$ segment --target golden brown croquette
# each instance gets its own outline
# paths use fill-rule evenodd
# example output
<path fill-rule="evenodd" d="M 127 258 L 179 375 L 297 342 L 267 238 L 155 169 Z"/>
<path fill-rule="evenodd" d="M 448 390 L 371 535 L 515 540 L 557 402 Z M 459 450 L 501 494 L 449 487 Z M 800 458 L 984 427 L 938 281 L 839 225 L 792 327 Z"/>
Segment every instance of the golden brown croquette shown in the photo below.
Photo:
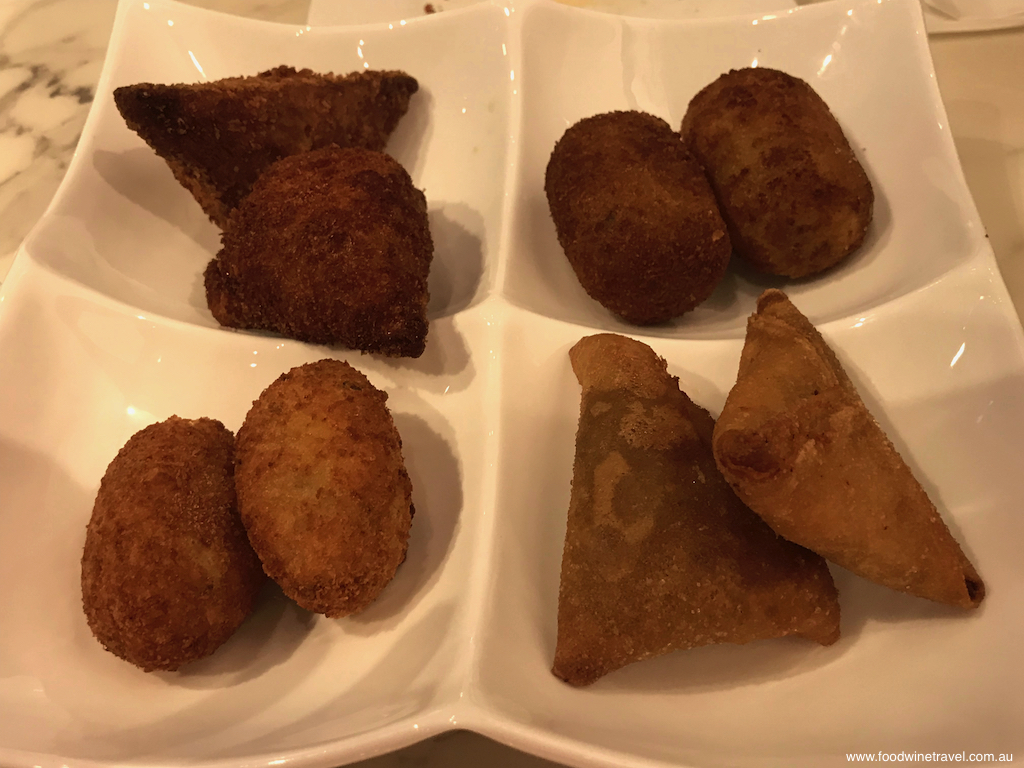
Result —
<path fill-rule="evenodd" d="M 403 462 L 401 440 L 386 405 L 387 394 L 373 387 L 364 375 L 343 361 L 327 359 L 295 368 L 280 377 L 254 402 L 238 434 L 236 480 L 241 514 L 248 536 L 266 571 L 294 601 L 306 609 L 332 617 L 345 616 L 365 608 L 377 598 L 405 558 L 412 516 L 411 483 Z"/>
<path fill-rule="evenodd" d="M 234 436 L 218 421 L 206 418 L 187 420 L 173 416 L 136 433 L 117 454 L 103 476 L 86 534 L 81 573 L 83 606 L 90 629 L 107 650 L 145 670 L 175 670 L 186 663 L 208 656 L 227 640 L 251 612 L 265 576 L 247 538 L 238 514 L 233 480 Z"/>
<path fill-rule="evenodd" d="M 594 299 L 627 321 L 638 325 L 664 322 L 688 312 L 709 297 L 724 275 L 731 253 L 730 240 L 705 176 L 667 122 L 642 112 L 613 112 L 583 119 L 568 129 L 554 147 L 546 170 L 545 188 L 558 239 L 583 288 Z"/>
<path fill-rule="evenodd" d="M 830 109 L 807 82 L 776 70 L 759 67 L 730 71 L 700 91 L 691 101 L 680 129 L 685 142 L 707 172 L 737 254 L 760 271 L 796 279 L 816 274 L 838 263 L 861 245 L 872 217 L 874 190 Z"/>

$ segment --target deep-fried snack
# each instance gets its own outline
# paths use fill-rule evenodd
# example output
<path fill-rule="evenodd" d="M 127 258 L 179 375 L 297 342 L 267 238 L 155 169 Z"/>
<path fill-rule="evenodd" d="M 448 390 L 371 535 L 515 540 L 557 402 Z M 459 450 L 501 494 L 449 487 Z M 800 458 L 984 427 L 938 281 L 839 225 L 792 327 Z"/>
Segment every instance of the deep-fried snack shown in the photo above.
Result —
<path fill-rule="evenodd" d="M 730 393 L 714 433 L 714 452 L 719 466 L 740 497 L 779 534 L 872 581 L 900 591 L 965 608 L 977 607 L 985 595 L 984 583 L 943 522 L 921 485 L 868 411 L 838 359 L 815 328 L 779 290 L 768 290 L 759 298 L 757 310 L 749 319 L 736 384 Z"/>
<path fill-rule="evenodd" d="M 763 272 L 795 278 L 813 275 L 835 265 L 861 245 L 872 217 L 873 187 L 828 106 L 806 82 L 776 70 L 758 67 L 730 71 L 703 89 L 691 100 L 681 130 L 684 141 L 705 169 L 727 225 L 735 253 Z"/>
<path fill-rule="evenodd" d="M 781 538 L 740 502 L 718 471 L 710 449 L 714 420 L 679 389 L 678 380 L 667 373 L 666 363 L 644 344 L 618 335 L 604 334 L 584 338 L 570 350 L 571 363 L 583 389 L 560 587 L 554 674 L 573 685 L 585 685 L 628 663 L 680 649 L 725 642 L 742 643 L 795 634 L 827 645 L 839 638 L 839 611 L 836 589 L 823 559 Z"/>
<path fill-rule="evenodd" d="M 327 359 L 292 369 L 269 386 L 254 403 L 238 433 L 236 480 L 240 511 L 248 536 L 266 571 L 289 597 L 308 610 L 336 618 L 364 609 L 378 597 L 405 558 L 412 517 L 411 483 L 403 462 L 401 440 L 385 403 L 387 395 L 373 387 L 364 375 L 343 361 Z"/>
<path fill-rule="evenodd" d="M 388 155 L 361 149 L 340 149 L 334 146 L 282 159 L 268 169 L 233 214 L 222 238 L 223 247 L 205 271 L 207 300 L 213 316 L 224 326 L 274 331 L 302 341 L 337 345 L 392 356 L 418 357 L 424 350 L 427 330 L 428 276 L 433 250 L 424 195 L 414 187 L 406 170 Z"/>
<path fill-rule="evenodd" d="M 401 71 L 360 71 L 342 76 L 280 66 L 253 76 L 228 78 L 205 83 L 168 85 L 144 83 L 116 88 L 114 102 L 130 128 L 140 135 L 170 167 L 178 181 L 189 190 L 209 217 L 223 229 L 231 210 L 248 194 L 259 175 L 280 158 L 333 144 L 381 151 L 418 88 L 418 81 Z"/>
<path fill-rule="evenodd" d="M 634 324 L 652 324 L 667 321 L 693 309 L 711 295 L 726 271 L 731 251 L 728 234 L 705 176 L 671 127 L 659 118 L 640 112 L 612 112 L 583 119 L 568 129 L 554 147 L 546 170 L 545 190 L 559 241 L 585 292 L 612 312 Z"/>
<path fill-rule="evenodd" d="M 90 629 L 107 650 L 146 671 L 174 669 L 211 654 L 228 639 L 251 612 L 265 576 L 244 532 L 237 510 L 233 480 L 234 436 L 218 421 L 206 418 L 189 420 L 173 417 L 145 428 L 130 438 L 109 465 L 102 479 L 86 534 L 81 573 L 83 606 Z"/>

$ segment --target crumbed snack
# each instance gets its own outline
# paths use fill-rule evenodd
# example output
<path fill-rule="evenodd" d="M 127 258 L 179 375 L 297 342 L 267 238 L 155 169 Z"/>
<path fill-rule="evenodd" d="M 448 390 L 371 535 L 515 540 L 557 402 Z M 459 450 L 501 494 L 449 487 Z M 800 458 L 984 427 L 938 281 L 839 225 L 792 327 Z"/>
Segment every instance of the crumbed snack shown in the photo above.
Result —
<path fill-rule="evenodd" d="M 871 184 L 835 117 L 808 83 L 778 70 L 758 67 L 729 71 L 699 92 L 690 102 L 680 130 L 685 143 L 707 172 L 736 254 L 760 271 L 793 278 L 808 277 L 838 264 L 861 245 L 872 217 L 874 196 Z"/>
<path fill-rule="evenodd" d="M 729 237 L 711 189 L 701 169 L 669 125 L 655 116 L 636 111 L 608 113 L 589 117 L 571 126 L 555 145 L 545 171 L 545 190 L 559 242 L 582 287 L 592 298 L 629 323 L 652 324 L 667 321 L 688 312 L 709 297 L 724 275 L 732 252 Z"/>
<path fill-rule="evenodd" d="M 975 608 L 984 599 L 985 585 L 940 517 L 933 503 L 865 406 L 850 379 L 820 334 L 780 290 L 765 290 L 749 320 L 736 383 L 729 395 L 714 432 L 714 453 L 721 470 L 741 498 L 774 529 L 777 533 L 872 581 L 894 589 L 963 608 Z"/>
<path fill-rule="evenodd" d="M 233 213 L 223 236 L 223 247 L 204 273 L 208 304 L 217 322 L 230 327 L 270 330 L 303 341 L 337 345 L 390 356 L 418 357 L 424 351 L 427 329 L 428 277 L 433 251 L 425 199 L 400 164 L 385 154 L 361 149 L 340 149 L 333 146 L 279 160 L 260 177 L 250 194 Z"/>
<path fill-rule="evenodd" d="M 584 338 L 570 350 L 571 363 L 583 390 L 560 584 L 554 674 L 573 685 L 585 685 L 626 664 L 677 650 L 717 643 L 741 643 L 794 634 L 827 645 L 839 638 L 839 609 L 835 587 L 824 559 L 779 537 L 738 499 L 717 469 L 710 449 L 714 420 L 682 392 L 664 362 L 646 345 L 619 335 L 603 334 Z"/>
<path fill-rule="evenodd" d="M 187 663 L 210 655 L 229 638 L 251 612 L 265 576 L 247 538 L 237 511 L 234 483 L 234 436 L 218 421 L 206 418 L 189 420 L 173 417 L 149 426 L 132 436 L 112 461 L 103 476 L 86 534 L 81 575 L 83 607 L 91 630 L 107 650 L 145 670 L 175 670 Z"/>
<path fill-rule="evenodd" d="M 412 518 L 411 483 L 403 462 L 401 440 L 386 405 L 387 394 L 374 388 L 364 375 L 343 361 L 326 359 L 292 369 L 278 378 L 255 401 L 238 433 L 236 481 L 240 513 L 249 537 L 265 569 L 287 595 L 305 609 L 339 618 L 363 609 L 376 599 L 405 559 Z"/>
<path fill-rule="evenodd" d="M 228 78 L 205 83 L 168 85 L 144 83 L 116 88 L 114 102 L 128 125 L 167 162 L 179 182 L 189 190 L 214 223 L 224 229 L 231 210 L 249 193 L 255 180 L 274 162 L 284 157 L 330 145 L 382 150 L 419 86 L 414 78 L 400 71 L 361 71 L 342 76 L 280 66 L 254 76 Z"/>

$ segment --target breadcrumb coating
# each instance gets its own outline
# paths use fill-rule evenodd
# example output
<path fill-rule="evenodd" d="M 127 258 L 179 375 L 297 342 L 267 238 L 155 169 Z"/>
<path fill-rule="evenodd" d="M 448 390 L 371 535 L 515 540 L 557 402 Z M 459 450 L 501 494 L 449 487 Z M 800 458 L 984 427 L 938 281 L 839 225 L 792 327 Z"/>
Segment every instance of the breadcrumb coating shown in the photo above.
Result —
<path fill-rule="evenodd" d="M 612 112 L 587 118 L 570 127 L 554 146 L 546 171 L 545 190 L 558 239 L 583 289 L 600 304 L 628 322 L 643 325 L 664 322 L 687 313 L 709 297 L 724 275 L 732 251 L 727 231 L 704 173 L 666 121 L 642 112 Z"/>
<path fill-rule="evenodd" d="M 861 245 L 872 219 L 874 195 L 871 184 L 840 126 L 820 96 L 804 81 L 768 67 L 731 70 L 700 91 L 691 101 L 680 128 L 685 143 L 707 172 L 737 255 L 762 272 L 793 278 L 808 277 L 838 264 Z"/>
<path fill-rule="evenodd" d="M 386 405 L 387 394 L 373 387 L 364 375 L 343 361 L 327 359 L 297 367 L 279 377 L 255 401 L 238 433 L 236 481 L 240 511 L 247 533 L 268 575 L 301 607 L 334 618 L 361 611 L 376 599 L 405 559 L 412 518 L 411 482 L 404 466 L 401 439 Z"/>
<path fill-rule="evenodd" d="M 303 341 L 335 345 L 391 356 L 418 357 L 424 351 L 428 326 L 428 278 L 433 252 L 425 199 L 400 164 L 385 154 L 361 149 L 342 149 L 333 146 L 282 159 L 269 168 L 233 214 L 223 236 L 223 247 L 204 273 L 207 298 L 213 316 L 224 326 L 272 331 Z"/>
<path fill-rule="evenodd" d="M 247 194 L 258 177 L 273 163 L 281 158 L 330 145 L 383 150 L 389 137 L 406 111 L 419 83 L 402 71 L 359 71 L 345 75 L 323 74 L 281 66 L 252 76 L 227 78 L 204 83 L 171 85 L 143 83 L 116 88 L 114 101 L 127 124 L 168 163 L 178 181 L 189 190 L 212 221 L 224 229 L 230 213 Z"/>
<path fill-rule="evenodd" d="M 234 436 L 218 421 L 206 418 L 187 420 L 174 416 L 135 433 L 111 462 L 102 479 L 88 527 L 82 559 L 82 594 L 84 611 L 91 630 L 107 650 L 145 670 L 173 670 L 211 654 L 228 639 L 251 612 L 265 576 L 247 538 L 237 511 L 234 483 Z"/>

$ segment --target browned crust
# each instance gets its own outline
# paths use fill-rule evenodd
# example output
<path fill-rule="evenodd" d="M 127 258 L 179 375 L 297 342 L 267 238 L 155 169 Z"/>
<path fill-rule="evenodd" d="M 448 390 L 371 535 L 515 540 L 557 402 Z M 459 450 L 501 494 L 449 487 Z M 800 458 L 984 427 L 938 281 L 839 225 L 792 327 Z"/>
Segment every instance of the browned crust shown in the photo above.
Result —
<path fill-rule="evenodd" d="M 681 127 L 682 138 L 705 169 L 727 225 L 735 252 L 759 270 L 796 279 L 816 274 L 839 263 L 861 245 L 872 218 L 874 194 L 867 176 L 828 106 L 806 82 L 774 69 L 759 67 L 729 71 L 699 92 L 691 101 Z"/>
<path fill-rule="evenodd" d="M 606 308 L 631 323 L 650 324 L 667 321 L 693 309 L 711 294 L 724 275 L 731 253 L 729 238 L 705 176 L 667 122 L 642 112 L 613 112 L 585 118 L 568 129 L 554 147 L 545 174 L 545 190 L 560 244 L 585 291 Z"/>
<path fill-rule="evenodd" d="M 249 615 L 265 578 L 238 517 L 233 480 L 234 438 L 220 422 L 206 418 L 187 420 L 175 416 L 135 433 L 110 463 L 101 482 L 87 531 L 82 560 L 82 603 L 90 629 L 107 650 L 145 670 L 172 670 L 213 653 Z"/>
<path fill-rule="evenodd" d="M 208 304 L 214 317 L 224 326 L 273 331 L 302 341 L 337 345 L 390 356 L 418 357 L 424 350 L 427 331 L 428 279 L 433 250 L 424 194 L 415 188 L 405 168 L 385 154 L 359 149 L 340 149 L 333 146 L 280 160 L 268 169 L 233 214 L 222 238 L 223 247 L 204 273 Z"/>
<path fill-rule="evenodd" d="M 114 91 L 115 104 L 129 126 L 167 162 L 178 181 L 190 191 L 207 214 L 220 227 L 225 228 L 230 211 L 249 193 L 256 178 L 274 162 L 287 156 L 333 144 L 381 151 L 418 88 L 417 80 L 400 71 L 361 71 L 342 76 L 280 66 L 254 76 L 229 78 L 205 83 L 168 85 L 143 83 L 121 87 Z"/>
<path fill-rule="evenodd" d="M 342 361 L 326 359 L 290 370 L 269 386 L 253 404 L 238 434 L 236 480 L 240 512 L 250 540 L 266 571 L 289 597 L 308 610 L 338 618 L 363 609 L 377 598 L 405 558 L 412 518 L 411 483 L 403 463 L 401 439 L 386 406 L 387 394 L 373 387 L 361 373 Z"/>
<path fill-rule="evenodd" d="M 583 389 L 560 585 L 554 674 L 572 685 L 585 685 L 629 663 L 676 650 L 723 642 L 744 643 L 763 638 L 799 635 L 827 645 L 839 638 L 839 609 L 836 591 L 824 559 L 779 537 L 739 501 L 717 469 L 710 449 L 714 419 L 679 390 L 677 378 L 668 375 L 666 363 L 644 344 L 621 336 L 603 334 L 583 338 L 570 352 L 571 363 Z"/>
<path fill-rule="evenodd" d="M 874 582 L 915 595 L 967 609 L 978 606 L 985 596 L 984 584 L 912 472 L 867 409 L 835 355 L 819 333 L 780 290 L 768 290 L 759 299 L 757 311 L 750 317 L 736 384 L 729 395 L 715 431 L 714 450 L 718 464 L 740 497 L 781 535 Z"/>

